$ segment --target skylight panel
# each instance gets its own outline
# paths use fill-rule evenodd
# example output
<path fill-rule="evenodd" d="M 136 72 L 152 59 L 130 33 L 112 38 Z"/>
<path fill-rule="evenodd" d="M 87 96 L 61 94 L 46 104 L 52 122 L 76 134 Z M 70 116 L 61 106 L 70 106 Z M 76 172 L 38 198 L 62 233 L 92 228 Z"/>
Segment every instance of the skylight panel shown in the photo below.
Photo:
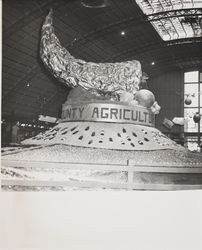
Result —
<path fill-rule="evenodd" d="M 137 4 L 139 5 L 143 12 L 143 13 L 147 15 L 147 18 L 162 38 L 163 40 L 167 41 L 177 39 L 189 38 L 194 37 L 202 37 L 202 0 L 136 0 Z"/>

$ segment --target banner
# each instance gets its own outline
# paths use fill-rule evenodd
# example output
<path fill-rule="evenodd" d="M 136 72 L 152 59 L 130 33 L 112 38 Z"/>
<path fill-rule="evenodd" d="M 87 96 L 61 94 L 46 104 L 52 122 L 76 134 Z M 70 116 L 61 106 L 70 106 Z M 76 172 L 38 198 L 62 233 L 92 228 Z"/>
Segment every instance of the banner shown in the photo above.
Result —
<path fill-rule="evenodd" d="M 94 121 L 122 123 L 130 123 L 137 124 L 141 125 L 154 126 L 154 115 L 148 109 L 141 106 L 130 106 L 108 103 L 92 103 L 88 104 L 80 104 L 64 105 L 62 113 L 62 121 Z"/>

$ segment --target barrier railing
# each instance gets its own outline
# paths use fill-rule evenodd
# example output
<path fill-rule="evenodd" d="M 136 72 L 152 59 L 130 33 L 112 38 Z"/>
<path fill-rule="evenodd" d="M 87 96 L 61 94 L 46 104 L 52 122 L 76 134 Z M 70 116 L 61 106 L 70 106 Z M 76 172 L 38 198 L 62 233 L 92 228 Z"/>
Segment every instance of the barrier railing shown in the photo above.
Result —
<path fill-rule="evenodd" d="M 127 172 L 127 177 L 125 182 L 121 182 L 119 183 L 115 182 L 84 180 L 51 180 L 16 179 L 12 178 L 8 179 L 1 179 L 1 186 L 12 186 L 35 187 L 65 187 L 88 188 L 100 188 L 136 190 L 174 190 L 197 189 L 202 189 L 202 164 L 198 164 L 197 166 L 188 165 L 184 166 L 170 166 L 165 164 L 163 165 L 137 165 L 132 161 L 129 160 L 124 162 L 124 164 L 105 164 L 83 163 L 59 162 L 24 161 L 8 160 L 2 160 L 2 167 L 6 168 L 10 167 L 15 168 L 37 168 L 63 168 L 71 170 L 94 170 L 106 172 L 108 171 L 119 172 Z M 167 183 L 152 183 L 148 183 L 143 180 L 145 175 L 153 176 L 157 175 L 157 180 L 159 175 L 166 177 L 172 176 L 179 176 L 183 174 L 182 182 L 177 184 L 175 182 Z M 192 183 L 189 181 L 183 181 L 185 179 L 191 177 L 192 179 L 196 177 L 196 174 L 198 179 Z M 136 176 L 143 177 L 138 179 L 142 180 L 137 182 Z"/>

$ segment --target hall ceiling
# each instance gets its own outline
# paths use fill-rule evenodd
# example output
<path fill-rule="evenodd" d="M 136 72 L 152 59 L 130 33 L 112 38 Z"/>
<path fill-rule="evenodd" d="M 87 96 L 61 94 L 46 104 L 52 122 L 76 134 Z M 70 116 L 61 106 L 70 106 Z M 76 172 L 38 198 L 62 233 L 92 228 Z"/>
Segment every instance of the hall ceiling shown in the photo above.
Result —
<path fill-rule="evenodd" d="M 136 0 L 136 1 L 142 10 L 146 15 L 148 20 L 153 26 L 157 31 L 164 41 L 186 38 L 197 37 L 201 37 L 202 33 L 202 1 L 200 0 L 157 0 Z"/>
<path fill-rule="evenodd" d="M 100 62 L 113 62 L 131 60 L 137 59 L 141 62 L 143 71 L 147 73 L 151 78 L 158 74 L 162 74 L 166 71 L 173 70 L 181 70 L 198 69 L 202 67 L 202 39 L 201 35 L 193 37 L 184 37 L 181 39 L 173 39 L 169 41 L 164 41 L 158 33 L 146 15 L 134 0 L 18 0 L 3 0 L 2 5 L 2 105 L 3 115 L 8 114 L 14 114 L 17 116 L 33 118 L 42 113 L 53 116 L 59 116 L 61 109 L 61 105 L 65 100 L 69 90 L 60 83 L 57 82 L 44 67 L 39 56 L 39 50 L 40 32 L 42 24 L 51 7 L 53 10 L 53 23 L 56 34 L 60 40 L 61 44 L 68 49 L 70 53 L 76 57 L 87 61 Z M 197 10 L 201 11 L 202 5 L 202 1 L 198 0 Z"/>

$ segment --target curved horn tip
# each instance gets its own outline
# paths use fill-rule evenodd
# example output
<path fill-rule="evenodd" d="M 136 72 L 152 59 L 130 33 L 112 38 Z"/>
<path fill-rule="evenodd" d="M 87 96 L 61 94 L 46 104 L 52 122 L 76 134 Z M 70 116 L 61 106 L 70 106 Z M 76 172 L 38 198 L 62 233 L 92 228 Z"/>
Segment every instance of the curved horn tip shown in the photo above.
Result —
<path fill-rule="evenodd" d="M 48 16 L 49 14 L 49 16 L 53 14 L 53 10 L 50 6 L 49 12 Z"/>

